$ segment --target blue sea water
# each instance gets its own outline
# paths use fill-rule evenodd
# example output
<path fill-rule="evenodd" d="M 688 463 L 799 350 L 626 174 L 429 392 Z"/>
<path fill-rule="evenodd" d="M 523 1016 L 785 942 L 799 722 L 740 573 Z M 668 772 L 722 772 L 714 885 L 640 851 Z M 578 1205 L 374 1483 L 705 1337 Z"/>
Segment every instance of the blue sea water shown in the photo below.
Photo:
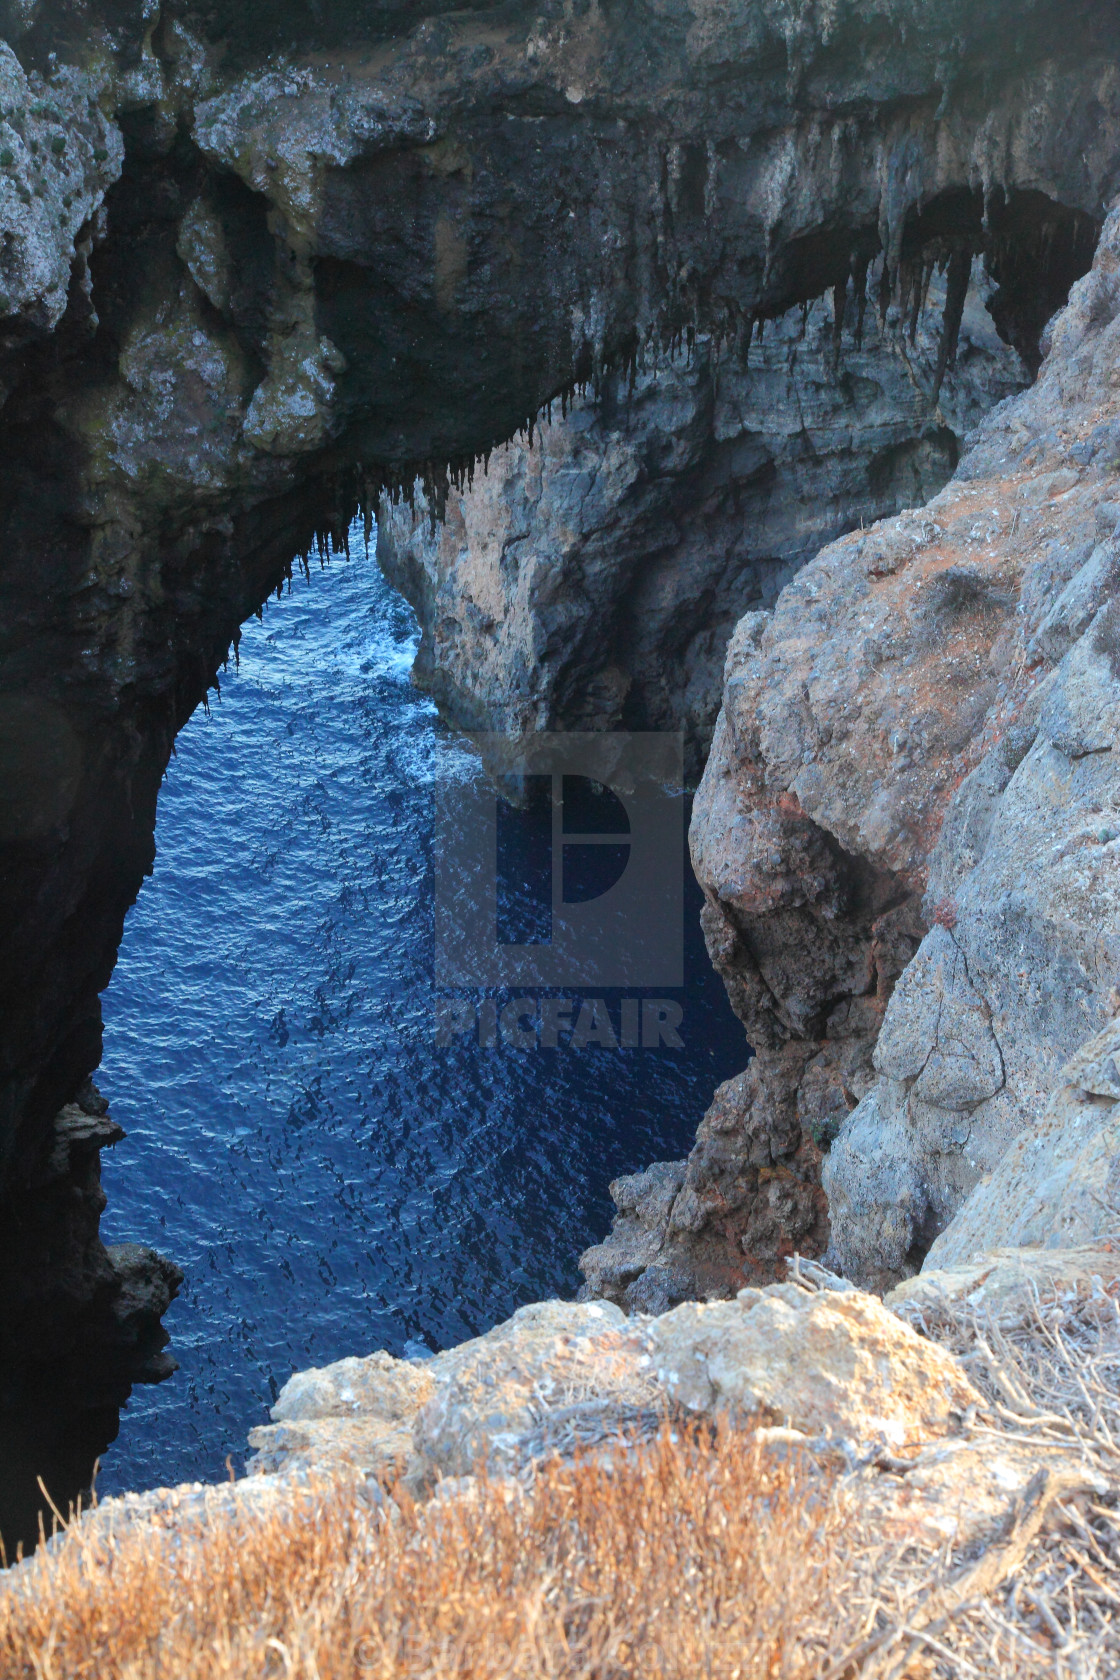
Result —
<path fill-rule="evenodd" d="M 136 1390 L 99 1472 L 101 1493 L 222 1475 L 293 1370 L 384 1347 L 399 1355 L 438 1349 L 484 1331 L 527 1301 L 576 1290 L 578 1253 L 608 1229 L 610 1179 L 686 1152 L 715 1085 L 745 1064 L 746 1042 L 702 950 L 695 883 L 687 883 L 683 1048 L 510 1051 L 460 1039 L 441 1049 L 433 1033 L 433 798 L 440 780 L 481 778 L 478 760 L 409 683 L 418 634 L 409 608 L 386 585 L 359 538 L 350 560 L 338 555 L 249 624 L 220 694 L 183 729 L 160 798 L 155 869 L 129 916 L 119 962 L 104 999 L 105 1049 L 98 1081 L 128 1137 L 103 1158 L 105 1240 L 149 1242 L 184 1266 L 187 1284 L 165 1320 L 182 1369 L 162 1386 Z"/>

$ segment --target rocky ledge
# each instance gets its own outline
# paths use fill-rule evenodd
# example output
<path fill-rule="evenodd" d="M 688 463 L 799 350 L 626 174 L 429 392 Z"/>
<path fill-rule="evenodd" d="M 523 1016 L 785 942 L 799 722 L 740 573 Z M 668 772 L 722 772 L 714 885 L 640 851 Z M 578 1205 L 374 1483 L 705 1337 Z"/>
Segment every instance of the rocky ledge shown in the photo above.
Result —
<path fill-rule="evenodd" d="M 111 1573 L 122 1557 L 214 1547 L 225 1557 L 237 1535 L 287 1521 L 290 1547 L 314 1535 L 316 1500 L 327 1499 L 335 1522 L 371 1512 L 362 1566 L 402 1524 L 448 1523 L 483 1499 L 508 1513 L 563 1476 L 597 1468 L 609 1478 L 682 1438 L 697 1442 L 695 1474 L 725 1463 L 734 1437 L 745 1437 L 759 1465 L 791 1468 L 819 1508 L 837 1509 L 854 1544 L 839 1578 L 859 1592 L 866 1560 L 874 1558 L 875 1579 L 861 1633 L 865 1657 L 927 1627 L 940 1656 L 980 1635 L 986 1650 L 1009 1614 L 1047 1637 L 1016 1598 L 1051 1612 L 1044 1628 L 1063 1650 L 1077 1638 L 1085 1676 L 1111 1673 L 1116 1631 L 1087 1602 L 1110 1603 L 1108 1577 L 1120 1560 L 1120 1461 L 1116 1449 L 1116 1380 L 1120 1372 L 1120 1256 L 1102 1246 L 1074 1251 L 1005 1250 L 974 1265 L 931 1274 L 882 1302 L 810 1262 L 793 1267 L 787 1282 L 743 1291 L 732 1301 L 685 1304 L 660 1317 L 627 1317 L 614 1304 L 547 1302 L 525 1308 L 487 1335 L 419 1363 L 377 1354 L 298 1375 L 282 1391 L 246 1479 L 217 1489 L 198 1485 L 114 1499 L 87 1514 L 45 1557 L 11 1573 L 3 1588 L 13 1613 L 75 1555 L 91 1580 Z M 702 1580 L 711 1534 L 691 1534 L 690 1585 Z M 899 1626 L 884 1607 L 900 1597 Z M 1051 1596 L 1056 1575 L 1068 1590 Z"/>
<path fill-rule="evenodd" d="M 252 1475 L 276 1477 L 347 1468 L 425 1499 L 450 1480 L 487 1471 L 515 1477 L 543 1459 L 655 1433 L 668 1416 L 720 1418 L 810 1446 L 816 1455 L 893 1469 L 904 1459 L 908 1489 L 924 1488 L 940 1522 L 968 1484 L 967 1514 L 957 1509 L 948 1530 L 958 1540 L 983 1528 L 1008 1494 L 1021 1493 L 1045 1456 L 1037 1445 L 1001 1441 L 998 1461 L 985 1456 L 971 1431 L 984 1400 L 961 1355 L 978 1356 L 983 1328 L 1043 1344 L 1053 1318 L 1094 1325 L 1109 1360 L 1120 1367 L 1120 1240 L 1116 1238 L 1115 1193 L 1120 1166 L 1120 1021 L 1093 1039 L 1068 1065 L 1041 1135 L 1008 1155 L 950 1222 L 922 1271 L 880 1300 L 813 1261 L 792 1256 L 786 1282 L 740 1289 L 732 1299 L 685 1302 L 663 1313 L 626 1312 L 612 1301 L 532 1304 L 482 1337 L 422 1360 L 397 1359 L 382 1351 L 293 1376 L 272 1409 L 272 1422 L 252 1432 Z"/>
<path fill-rule="evenodd" d="M 790 1462 L 824 1507 L 838 1501 L 859 1558 L 874 1557 L 875 1580 L 858 1646 L 859 1672 L 882 1672 L 871 1659 L 905 1641 L 910 1652 L 927 1645 L 955 1672 L 954 1652 L 986 1650 L 1005 1637 L 1038 1671 L 1076 1645 L 1086 1677 L 1114 1673 L 1116 1646 L 1110 1579 L 1120 1565 L 1120 1243 L 1102 1234 L 1102 1197 L 1116 1171 L 1116 1118 L 1120 1113 L 1120 1022 L 1096 1037 L 1066 1068 L 1049 1120 L 1062 1142 L 1050 1160 L 1008 1159 L 943 1233 L 938 1259 L 881 1300 L 812 1261 L 793 1257 L 785 1282 L 742 1289 L 731 1299 L 684 1303 L 659 1315 L 629 1313 L 612 1302 L 537 1302 L 481 1337 L 419 1361 L 378 1352 L 293 1376 L 251 1441 L 250 1476 L 219 1488 L 198 1484 L 112 1499 L 86 1513 L 42 1558 L 11 1571 L 3 1588 L 13 1613 L 75 1555 L 91 1580 L 147 1548 L 205 1548 L 277 1521 L 314 1526 L 317 1499 L 327 1498 L 337 1521 L 358 1510 L 376 1517 L 367 1546 L 384 1544 L 384 1523 L 454 1521 L 458 1509 L 497 1494 L 504 1510 L 533 1498 L 538 1479 L 594 1462 L 610 1476 L 669 1437 L 710 1441 L 717 1462 L 731 1433 L 748 1437 L 761 1463 Z M 1005 1246 L 973 1252 L 974 1235 L 997 1207 Z M 859 1568 L 845 1590 L 864 1591 Z"/>

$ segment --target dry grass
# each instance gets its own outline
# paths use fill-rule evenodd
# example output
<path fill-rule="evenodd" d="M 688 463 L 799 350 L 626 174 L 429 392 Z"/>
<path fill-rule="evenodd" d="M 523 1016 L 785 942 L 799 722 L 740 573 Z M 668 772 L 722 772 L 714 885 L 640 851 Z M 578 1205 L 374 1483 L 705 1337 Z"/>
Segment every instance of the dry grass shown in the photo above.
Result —
<path fill-rule="evenodd" d="M 551 1462 L 525 1488 L 497 1481 L 417 1507 L 370 1507 L 344 1486 L 324 1484 L 258 1520 L 188 1521 L 170 1530 L 133 1522 L 114 1538 L 95 1519 L 25 1565 L 0 1599 L 0 1671 L 7 1680 L 215 1680 L 270 1675 L 329 1680 L 353 1677 L 506 1680 L 543 1676 L 683 1680 L 817 1675 L 821 1668 L 820 1632 L 833 1621 L 833 1560 L 846 1505 L 808 1461 L 766 1459 L 743 1435 L 671 1434 L 665 1429 L 654 1443 L 604 1461 Z"/>
<path fill-rule="evenodd" d="M 886 1572 L 876 1614 L 877 1650 L 856 1669 L 862 1680 L 901 1680 L 904 1675 L 1009 1677 L 1024 1680 L 1114 1680 L 1120 1673 L 1120 1298 L 1115 1284 L 1080 1301 L 1035 1300 L 1032 1314 L 1008 1331 L 987 1311 L 959 1303 L 915 1318 L 925 1332 L 957 1353 L 990 1406 L 973 1427 L 976 1439 L 988 1438 L 994 1448 L 1013 1440 L 1036 1448 L 1041 1464 L 1054 1452 L 1082 1465 L 1104 1491 L 1090 1497 L 1064 1498 L 1059 1480 L 1052 1477 L 1047 1499 L 1025 1502 L 1010 1530 L 972 1569 L 989 1574 L 977 1592 L 958 1594 L 948 1614 L 946 1586 L 917 1580 L 913 1568 Z M 907 1666 L 920 1656 L 938 1659 L 925 1668 Z"/>
<path fill-rule="evenodd" d="M 807 1454 L 761 1446 L 746 1433 L 662 1429 L 657 1438 L 542 1466 L 527 1480 L 449 1484 L 428 1506 L 359 1497 L 353 1483 L 327 1481 L 271 1500 L 216 1490 L 170 1515 L 127 1518 L 127 1507 L 106 1507 L 7 1577 L 0 1591 L 1 1680 L 288 1680 L 701 1680 L 948 1680 L 952 1676 L 1113 1680 L 1120 1671 L 1120 1307 L 1113 1294 L 1039 1311 L 1012 1332 L 960 1305 L 929 1315 L 927 1331 L 959 1352 L 987 1402 L 968 1427 L 973 1444 L 1026 1442 L 1044 1466 L 999 1530 L 960 1553 L 882 1536 L 883 1498 L 905 1500 L 906 1476 L 865 1467 L 837 1476 Z M 1100 1491 L 1085 1495 L 1086 1471 Z"/>

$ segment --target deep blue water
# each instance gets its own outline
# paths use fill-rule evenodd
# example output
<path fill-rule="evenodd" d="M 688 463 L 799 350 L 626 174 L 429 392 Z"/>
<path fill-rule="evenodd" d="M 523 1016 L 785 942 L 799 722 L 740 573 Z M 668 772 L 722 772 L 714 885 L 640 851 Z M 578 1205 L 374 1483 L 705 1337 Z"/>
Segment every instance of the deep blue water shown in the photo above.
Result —
<path fill-rule="evenodd" d="M 459 1041 L 440 1049 L 433 1034 L 433 794 L 439 781 L 481 778 L 478 762 L 409 683 L 417 628 L 359 542 L 352 561 L 338 557 L 249 624 L 220 694 L 183 729 L 159 802 L 156 868 L 129 917 L 118 965 L 104 1000 L 106 1049 L 97 1081 L 129 1136 L 104 1158 L 105 1240 L 150 1242 L 184 1266 L 188 1282 L 166 1319 L 182 1370 L 159 1388 L 136 1390 L 99 1474 L 102 1493 L 196 1478 L 219 1479 L 292 1370 L 385 1346 L 396 1354 L 439 1348 L 484 1331 L 526 1301 L 576 1290 L 578 1253 L 609 1227 L 611 1178 L 686 1152 L 714 1086 L 745 1063 L 745 1041 L 702 951 L 696 886 L 689 881 L 685 978 L 684 1002 L 683 1049 L 508 1050 Z"/>

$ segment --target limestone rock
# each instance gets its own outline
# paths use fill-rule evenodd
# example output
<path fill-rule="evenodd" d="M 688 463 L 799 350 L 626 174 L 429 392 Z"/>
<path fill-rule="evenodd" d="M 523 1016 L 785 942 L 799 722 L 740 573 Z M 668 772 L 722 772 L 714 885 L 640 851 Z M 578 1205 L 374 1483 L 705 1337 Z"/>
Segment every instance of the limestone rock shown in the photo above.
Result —
<path fill-rule="evenodd" d="M 735 1301 L 682 1305 L 658 1318 L 630 1318 L 610 1303 L 545 1302 L 526 1307 L 490 1332 L 414 1367 L 382 1353 L 293 1377 L 273 1409 L 274 1424 L 252 1432 L 253 1474 L 274 1474 L 347 1466 L 375 1478 L 402 1475 L 413 1493 L 429 1494 L 439 1480 L 469 1477 L 485 1465 L 496 1474 L 518 1473 L 535 1460 L 597 1446 L 657 1427 L 675 1412 L 793 1428 L 806 1438 L 841 1439 L 866 1451 L 940 1439 L 978 1398 L 953 1356 L 916 1334 L 875 1300 L 853 1289 L 790 1284 L 742 1291 Z"/>
<path fill-rule="evenodd" d="M 1001 1090 L 1004 1080 L 1001 1056 L 991 1028 L 991 1012 L 969 980 L 965 961 L 949 930 L 939 925 L 933 928 L 896 988 L 874 1051 L 874 1066 L 889 1079 L 912 1081 L 911 1090 L 915 1099 L 945 1110 L 968 1109 Z"/>
<path fill-rule="evenodd" d="M 898 1285 L 886 1296 L 884 1305 L 918 1328 L 937 1323 L 940 1312 L 962 1307 L 983 1317 L 988 1315 L 1005 1331 L 1033 1324 L 1039 1314 L 1044 1318 L 1056 1306 L 1064 1315 L 1096 1295 L 1106 1305 L 1105 1289 L 1120 1283 L 1120 1242 L 1069 1248 L 998 1248 L 971 1259 L 931 1266 L 928 1261 L 922 1272 Z"/>
<path fill-rule="evenodd" d="M 586 1278 L 587 1299 L 605 1298 L 623 1304 L 627 1292 L 658 1259 L 670 1215 L 685 1178 L 685 1163 L 655 1163 L 642 1173 L 614 1180 L 608 1188 L 617 1210 L 609 1238 L 582 1254 L 579 1265 Z"/>
<path fill-rule="evenodd" d="M 123 169 L 124 145 L 119 128 L 103 113 L 98 100 L 100 81 L 68 65 L 46 80 L 36 71 L 26 72 L 8 42 L 0 39 L 0 231 L 3 235 L 3 264 L 0 273 L 0 319 L 17 338 L 57 328 L 66 309 L 70 286 L 76 270 L 88 279 L 89 240 L 81 237 Z"/>
<path fill-rule="evenodd" d="M 325 1368 L 296 1373 L 285 1385 L 271 1412 L 276 1423 L 294 1423 L 327 1418 L 377 1417 L 388 1423 L 412 1423 L 422 1405 L 433 1396 L 434 1383 L 429 1363 L 398 1360 L 382 1350 L 364 1358 L 346 1358 Z"/>
<path fill-rule="evenodd" d="M 549 1439 L 561 1446 L 565 1435 L 594 1440 L 626 1414 L 661 1401 L 638 1365 L 638 1353 L 617 1334 L 625 1316 L 613 1304 L 578 1304 L 555 1301 L 529 1305 L 490 1332 L 417 1364 L 381 1352 L 292 1376 L 272 1410 L 273 1424 L 254 1429 L 249 1442 L 258 1452 L 250 1467 L 257 1475 L 303 1465 L 348 1463 L 371 1475 L 405 1474 L 419 1492 L 437 1477 L 469 1474 L 482 1459 L 507 1468 L 545 1451 Z"/>
<path fill-rule="evenodd" d="M 1112 211 L 1093 267 L 1053 326 L 1039 383 L 983 422 L 955 479 L 924 509 L 835 542 L 797 574 L 769 614 L 749 614 L 729 646 L 722 715 L 694 812 L 691 852 L 704 891 L 707 944 L 762 1062 L 799 1043 L 808 1050 L 793 1087 L 799 1111 L 812 1121 L 822 1087 L 806 1085 L 817 1052 L 836 1067 L 848 1112 L 821 1133 L 831 1224 L 830 1264 L 869 1286 L 884 1289 L 920 1268 L 934 1240 L 1020 1136 L 1028 1142 L 1067 1058 L 1107 1020 L 1120 973 L 1120 670 L 1113 475 L 1120 406 L 1113 375 L 1119 304 L 1120 210 Z M 1052 1184 L 1043 1199 L 1063 1212 L 1052 1231 L 987 1200 L 995 1225 L 978 1218 L 971 1244 L 1086 1240 L 1104 1227 L 1089 1214 L 1092 1195 L 1110 1197 L 1109 1133 L 1098 1128 L 1079 1163 L 1064 1202 Z M 1087 1095 L 1070 1118 L 1069 1148 L 1089 1112 Z M 1106 1100 L 1113 1076 L 1106 1064 L 1093 1076 Z"/>
<path fill-rule="evenodd" d="M 513 1318 L 483 1336 L 436 1357 L 436 1391 L 418 1415 L 414 1431 L 415 1447 L 427 1473 L 453 1476 L 469 1474 L 484 1461 L 498 1470 L 514 1468 L 529 1459 L 576 1444 L 598 1444 L 644 1411 L 655 1420 L 664 1410 L 664 1393 L 649 1377 L 636 1341 L 625 1333 L 623 1314 L 610 1303 L 578 1304 L 547 1302 L 522 1308 Z"/>
<path fill-rule="evenodd" d="M 686 1303 L 653 1323 L 643 1336 L 658 1378 L 675 1404 L 706 1415 L 760 1416 L 813 1436 L 837 1436 L 859 1444 L 880 1441 L 894 1450 L 944 1434 L 978 1397 L 957 1361 L 946 1351 L 914 1334 L 872 1297 L 856 1292 L 809 1292 L 791 1283 L 741 1292 L 734 1302 Z"/>
<path fill-rule="evenodd" d="M 252 1467 L 255 1474 L 268 1474 L 297 1460 L 325 1468 L 341 1465 L 359 1466 L 364 1473 L 389 1479 L 407 1469 L 413 1450 L 413 1425 L 422 1406 L 432 1397 L 435 1385 L 429 1368 L 378 1351 L 363 1359 L 349 1358 L 323 1368 L 297 1373 L 285 1385 L 271 1412 L 273 1423 L 253 1429 L 248 1440 L 256 1455 Z"/>
<path fill-rule="evenodd" d="M 935 1550 L 947 1543 L 959 1547 L 1003 1541 L 1012 1519 L 1032 1485 L 1037 1488 L 1040 1475 L 1051 1476 L 1066 1496 L 1105 1492 L 1107 1480 L 1087 1466 L 1080 1451 L 1061 1445 L 1040 1449 L 1037 1445 L 989 1434 L 979 1439 L 949 1437 L 923 1447 L 899 1480 L 881 1474 L 865 1479 L 856 1493 L 879 1541 L 907 1546 L 919 1543 Z"/>
<path fill-rule="evenodd" d="M 348 1468 L 374 1480 L 392 1481 L 407 1474 L 415 1459 L 412 1426 L 389 1422 L 376 1415 L 369 1416 L 308 1418 L 299 1422 L 259 1426 L 250 1431 L 248 1441 L 253 1453 L 249 1470 L 254 1477 L 287 1473 L 299 1465 L 327 1474 Z"/>
<path fill-rule="evenodd" d="M 915 1161 L 920 1145 L 915 1141 L 910 1149 L 883 1146 L 885 1137 L 893 1142 L 879 1092 L 868 1092 L 843 1125 L 822 1170 L 822 1186 L 827 1197 L 834 1238 L 829 1263 L 839 1263 L 845 1273 L 882 1286 L 917 1269 L 921 1262 L 923 1239 L 934 1234 L 927 1230 L 927 1185 Z"/>
<path fill-rule="evenodd" d="M 838 344 L 833 308 L 823 300 L 771 323 L 745 368 L 702 340 L 689 355 L 661 355 L 628 383 L 621 375 L 539 428 L 532 445 L 514 441 L 497 450 L 472 486 L 450 495 L 444 519 L 434 530 L 422 495 L 415 509 L 382 501 L 377 549 L 383 568 L 416 609 L 424 633 L 414 675 L 457 725 L 492 732 L 631 727 L 686 732 L 690 776 L 698 777 L 718 709 L 724 650 L 739 614 L 771 606 L 796 569 L 839 533 L 930 497 L 951 473 L 959 443 L 993 404 L 1022 386 L 1027 374 L 1017 354 L 999 339 L 984 303 L 992 288 L 977 263 L 959 358 L 943 389 L 941 428 L 931 429 L 923 392 L 938 358 L 945 288 L 935 284 L 916 347 L 906 346 L 869 310 L 861 333 L 855 295 Z"/>
<path fill-rule="evenodd" d="M 1064 1069 L 1058 1090 L 1035 1126 L 1027 1128 L 1008 1149 L 992 1173 L 981 1181 L 929 1251 L 926 1264 L 933 1269 L 962 1265 L 994 1246 L 1070 1250 L 1120 1233 L 1120 1080 L 1116 1077 L 1120 1053 L 1120 1023 L 1118 1019 L 1087 1043 Z"/>
<path fill-rule="evenodd" d="M 827 1242 L 827 1213 L 815 1178 L 818 1144 L 805 1136 L 797 1102 L 797 1081 L 813 1089 L 819 1110 L 848 1112 L 839 1081 L 819 1057 L 814 1086 L 804 1049 L 792 1044 L 784 1056 L 753 1061 L 747 1069 L 717 1089 L 687 1162 L 663 1165 L 610 1186 L 618 1211 L 610 1236 L 580 1258 L 588 1295 L 612 1300 L 633 1313 L 662 1313 L 687 1298 L 724 1298 L 745 1284 L 769 1281 L 793 1253 L 820 1253 Z"/>
<path fill-rule="evenodd" d="M 1120 1017 L 1102 1032 L 1094 1037 L 1073 1056 L 1063 1071 L 1063 1083 L 1087 1095 L 1120 1101 Z"/>

